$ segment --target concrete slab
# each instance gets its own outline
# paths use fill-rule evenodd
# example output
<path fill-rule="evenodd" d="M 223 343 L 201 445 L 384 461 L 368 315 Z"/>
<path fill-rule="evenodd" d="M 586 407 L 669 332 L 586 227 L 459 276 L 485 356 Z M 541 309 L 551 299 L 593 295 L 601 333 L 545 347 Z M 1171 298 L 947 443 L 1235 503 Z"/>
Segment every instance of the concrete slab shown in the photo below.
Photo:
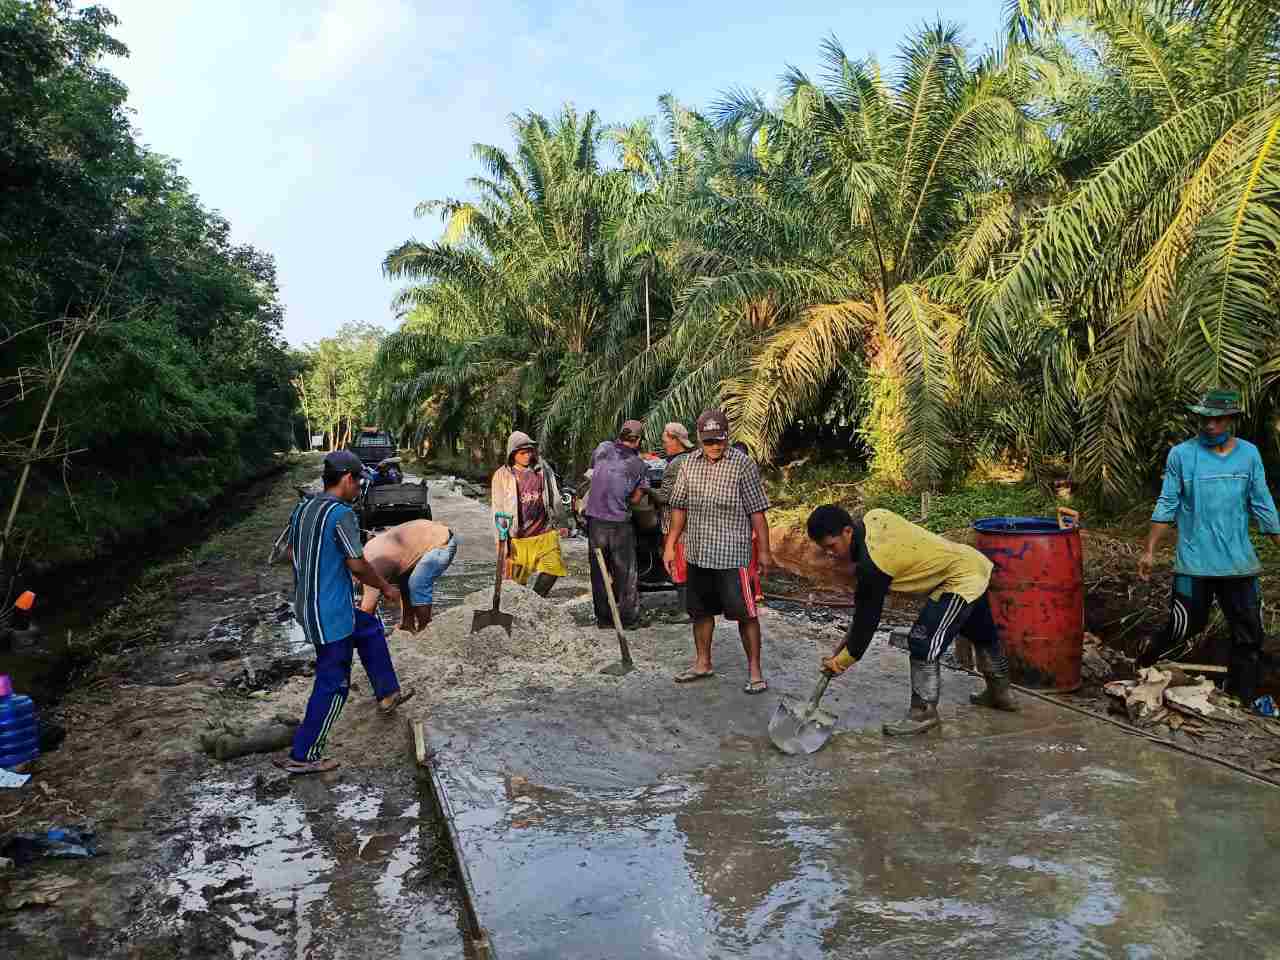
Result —
<path fill-rule="evenodd" d="M 646 957 L 1129 957 L 1273 956 L 1280 941 L 1273 866 L 1280 861 L 1280 791 L 1043 703 L 1022 698 L 1024 712 L 1015 716 L 971 708 L 965 698 L 979 683 L 961 673 L 944 675 L 943 730 L 905 742 L 882 738 L 879 723 L 905 706 L 906 656 L 877 643 L 852 675 L 834 681 L 827 703 L 842 716 L 838 734 L 823 752 L 808 758 L 782 756 L 769 745 L 765 725 L 780 693 L 806 694 L 814 678 L 813 637 L 795 638 L 766 621 L 766 667 L 774 690 L 760 698 L 742 695 L 740 653 L 724 676 L 688 687 L 671 685 L 668 672 L 645 668 L 612 685 L 593 678 L 566 689 L 532 689 L 518 702 L 439 705 L 426 720 L 479 895 L 478 909 L 500 958 Z M 633 642 L 638 660 L 673 661 L 688 635 L 673 632 Z"/>

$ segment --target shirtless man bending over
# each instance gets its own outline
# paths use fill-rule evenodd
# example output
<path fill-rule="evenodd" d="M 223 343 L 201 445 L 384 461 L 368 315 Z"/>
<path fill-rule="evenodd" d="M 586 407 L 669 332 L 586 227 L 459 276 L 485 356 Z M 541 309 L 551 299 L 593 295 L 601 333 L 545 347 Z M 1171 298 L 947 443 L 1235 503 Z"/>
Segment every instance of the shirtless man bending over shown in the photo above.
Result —
<path fill-rule="evenodd" d="M 402 617 L 400 626 L 411 633 L 420 631 L 431 622 L 434 584 L 454 560 L 458 545 L 458 538 L 446 525 L 427 520 L 414 520 L 388 529 L 371 539 L 363 548 L 364 558 L 385 580 L 398 585 L 401 595 Z M 359 609 L 374 614 L 381 591 L 365 585 Z"/>

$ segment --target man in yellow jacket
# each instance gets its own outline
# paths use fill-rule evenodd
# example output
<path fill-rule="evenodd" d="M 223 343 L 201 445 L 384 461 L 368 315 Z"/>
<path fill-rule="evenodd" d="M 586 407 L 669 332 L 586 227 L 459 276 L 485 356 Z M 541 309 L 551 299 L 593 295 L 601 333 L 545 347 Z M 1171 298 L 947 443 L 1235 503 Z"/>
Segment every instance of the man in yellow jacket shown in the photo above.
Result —
<path fill-rule="evenodd" d="M 823 669 L 838 676 L 861 658 L 878 629 L 886 597 L 890 590 L 930 596 L 909 635 L 911 694 L 910 708 L 904 721 L 882 725 L 885 735 L 909 735 L 923 732 L 941 723 L 937 711 L 941 682 L 940 657 L 960 633 L 973 643 L 979 667 L 986 680 L 986 690 L 969 698 L 975 704 L 1013 712 L 1018 709 L 1010 694 L 1007 661 L 1000 635 L 993 619 L 987 592 L 993 564 L 975 548 L 944 539 L 890 511 L 873 508 L 858 522 L 837 505 L 824 505 L 813 511 L 806 524 L 809 537 L 834 559 L 847 559 L 855 568 L 857 579 L 854 614 L 846 636 L 823 663 Z"/>

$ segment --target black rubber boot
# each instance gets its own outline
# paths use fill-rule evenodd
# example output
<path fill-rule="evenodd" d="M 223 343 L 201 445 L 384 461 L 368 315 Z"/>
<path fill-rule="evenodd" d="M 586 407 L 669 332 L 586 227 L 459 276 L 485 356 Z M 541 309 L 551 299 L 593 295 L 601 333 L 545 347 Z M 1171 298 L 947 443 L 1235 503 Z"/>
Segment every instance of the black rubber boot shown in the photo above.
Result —
<path fill-rule="evenodd" d="M 1227 691 L 1240 699 L 1246 710 L 1251 710 L 1257 695 L 1257 685 L 1260 669 L 1258 652 L 1254 648 L 1237 648 L 1232 650 L 1229 662 L 1229 669 L 1226 686 Z"/>
<path fill-rule="evenodd" d="M 883 723 L 882 730 L 885 736 L 906 736 L 919 734 L 938 726 L 941 720 L 936 708 L 940 693 L 940 663 L 936 661 L 930 662 L 912 658 L 910 665 L 912 696 L 910 708 L 905 718 L 900 721 Z"/>
<path fill-rule="evenodd" d="M 544 573 L 539 573 L 534 579 L 532 588 L 535 593 L 542 597 L 547 597 L 558 578 L 557 576 Z"/>
<path fill-rule="evenodd" d="M 994 656 L 981 648 L 975 648 L 977 665 L 986 682 L 986 688 L 983 692 L 970 695 L 969 699 L 971 704 L 1009 712 L 1018 712 L 1020 708 L 1011 696 L 1007 659 L 1002 656 Z"/>

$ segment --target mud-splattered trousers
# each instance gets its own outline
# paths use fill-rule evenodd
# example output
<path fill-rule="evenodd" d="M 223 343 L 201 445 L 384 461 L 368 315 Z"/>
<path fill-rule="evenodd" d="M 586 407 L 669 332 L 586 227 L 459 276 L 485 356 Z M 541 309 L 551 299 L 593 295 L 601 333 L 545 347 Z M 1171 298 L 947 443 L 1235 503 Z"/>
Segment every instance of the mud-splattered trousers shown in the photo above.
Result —
<path fill-rule="evenodd" d="M 1232 633 L 1228 686 L 1247 703 L 1253 703 L 1260 667 L 1260 656 L 1264 640 L 1260 585 L 1257 577 L 1197 577 L 1178 574 L 1174 578 L 1169 621 L 1161 638 L 1150 646 L 1138 659 L 1139 666 L 1149 666 L 1161 659 L 1183 657 L 1191 651 L 1194 640 L 1207 626 L 1212 604 L 1215 598 Z"/>
<path fill-rule="evenodd" d="M 339 716 L 348 696 L 353 655 L 357 653 L 369 679 L 375 698 L 382 700 L 401 689 L 390 656 L 384 626 L 377 616 L 355 609 L 355 633 L 338 641 L 317 645 L 314 685 L 303 720 L 294 737 L 291 753 L 292 759 L 303 762 L 319 760 L 323 755 L 328 735 Z"/>

